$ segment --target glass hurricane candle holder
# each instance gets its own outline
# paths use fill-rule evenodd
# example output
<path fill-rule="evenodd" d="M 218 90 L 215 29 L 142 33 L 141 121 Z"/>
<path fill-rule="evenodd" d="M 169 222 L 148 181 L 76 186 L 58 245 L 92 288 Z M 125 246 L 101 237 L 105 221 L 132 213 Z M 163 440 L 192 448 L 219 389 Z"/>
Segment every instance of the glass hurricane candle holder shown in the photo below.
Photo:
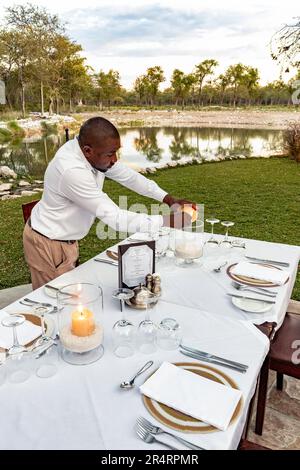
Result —
<path fill-rule="evenodd" d="M 101 287 L 90 283 L 78 283 L 65 286 L 57 292 L 59 335 L 61 346 L 61 356 L 67 363 L 78 365 L 83 365 L 93 363 L 102 357 L 104 350 L 102 345 L 103 341 L 103 328 L 101 324 L 101 315 L 103 307 L 103 293 Z"/>
<path fill-rule="evenodd" d="M 204 225 L 203 221 L 198 220 L 197 223 L 192 225 L 176 231 L 175 240 L 175 250 L 176 264 L 180 266 L 186 267 L 192 264 L 203 256 L 203 250 L 204 240 L 203 242 Z"/>

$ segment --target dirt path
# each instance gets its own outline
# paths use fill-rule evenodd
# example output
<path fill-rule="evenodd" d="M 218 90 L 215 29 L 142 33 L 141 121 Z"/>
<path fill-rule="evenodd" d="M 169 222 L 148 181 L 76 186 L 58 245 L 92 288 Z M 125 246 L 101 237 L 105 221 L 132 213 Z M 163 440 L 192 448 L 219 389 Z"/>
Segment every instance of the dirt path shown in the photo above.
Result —
<path fill-rule="evenodd" d="M 190 126 L 213 127 L 243 127 L 273 129 L 284 129 L 289 121 L 296 120 L 300 121 L 300 109 L 294 111 L 290 110 L 284 111 L 255 110 L 236 109 L 238 110 L 226 110 L 188 111 L 166 110 L 145 110 L 133 111 L 119 110 L 107 111 L 96 113 L 83 113 L 79 116 L 84 120 L 90 117 L 97 115 L 103 116 L 119 125 L 133 125 L 136 120 L 136 125 L 153 126 Z"/>

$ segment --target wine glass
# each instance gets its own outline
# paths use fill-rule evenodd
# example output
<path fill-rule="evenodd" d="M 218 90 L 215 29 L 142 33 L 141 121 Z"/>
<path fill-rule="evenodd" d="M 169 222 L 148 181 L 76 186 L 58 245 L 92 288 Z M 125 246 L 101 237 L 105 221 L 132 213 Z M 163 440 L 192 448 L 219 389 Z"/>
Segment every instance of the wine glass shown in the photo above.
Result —
<path fill-rule="evenodd" d="M 119 288 L 114 291 L 112 295 L 117 300 L 121 301 L 121 306 L 122 318 L 114 324 L 113 329 L 113 336 L 114 352 L 117 357 L 125 358 L 131 356 L 134 352 L 134 336 L 135 330 L 134 325 L 125 319 L 125 300 L 131 299 L 134 295 L 133 290 L 125 288 Z"/>
<path fill-rule="evenodd" d="M 138 328 L 138 347 L 141 352 L 145 354 L 150 354 L 156 351 L 157 349 L 156 339 L 157 327 L 154 322 L 150 318 L 150 305 L 158 301 L 158 296 L 150 292 L 148 296 L 143 300 L 146 305 L 145 319 L 141 322 Z"/>
<path fill-rule="evenodd" d="M 41 338 L 39 338 L 35 345 L 35 347 L 44 345 L 44 344 L 49 342 L 49 341 L 53 342 L 53 338 L 49 336 L 46 334 L 45 321 L 45 315 L 53 311 L 53 307 L 48 307 L 41 305 L 37 305 L 39 306 L 34 307 L 33 312 L 36 315 L 41 319 L 41 327 L 42 333 Z"/>
<path fill-rule="evenodd" d="M 228 237 L 228 232 L 230 227 L 234 226 L 234 222 L 228 221 L 222 221 L 221 224 L 222 225 L 227 228 L 226 229 L 226 230 L 224 238 L 221 242 L 220 245 L 224 246 L 225 247 L 232 247 L 231 242 Z"/>
<path fill-rule="evenodd" d="M 1 322 L 4 327 L 8 327 L 12 328 L 13 332 L 13 344 L 8 350 L 8 355 L 20 354 L 26 351 L 26 348 L 20 344 L 18 340 L 16 327 L 22 325 L 25 321 L 26 319 L 24 315 L 16 314 L 14 315 L 10 315 L 4 318 L 3 318 Z"/>
<path fill-rule="evenodd" d="M 219 242 L 218 241 L 214 236 L 214 224 L 221 222 L 220 221 L 220 220 L 214 217 L 210 217 L 212 218 L 207 218 L 206 221 L 207 223 L 211 224 L 211 236 L 207 241 L 206 243 L 208 244 L 212 244 L 209 246 L 218 246 Z"/>

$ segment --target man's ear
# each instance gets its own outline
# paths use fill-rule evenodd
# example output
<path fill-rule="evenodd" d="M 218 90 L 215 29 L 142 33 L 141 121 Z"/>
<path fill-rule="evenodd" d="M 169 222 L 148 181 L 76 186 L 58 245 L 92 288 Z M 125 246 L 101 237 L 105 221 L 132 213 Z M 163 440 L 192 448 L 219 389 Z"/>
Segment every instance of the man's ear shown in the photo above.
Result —
<path fill-rule="evenodd" d="M 92 148 L 88 145 L 84 145 L 82 149 L 84 154 L 88 156 L 90 156 L 92 152 Z"/>

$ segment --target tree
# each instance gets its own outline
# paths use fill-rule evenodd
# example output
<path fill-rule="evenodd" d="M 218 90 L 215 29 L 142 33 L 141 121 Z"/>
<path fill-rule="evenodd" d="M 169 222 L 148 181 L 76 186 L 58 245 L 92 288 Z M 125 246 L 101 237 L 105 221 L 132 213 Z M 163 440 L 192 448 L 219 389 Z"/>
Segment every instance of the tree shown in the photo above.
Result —
<path fill-rule="evenodd" d="M 232 65 L 228 67 L 225 73 L 229 83 L 232 87 L 233 91 L 233 106 L 235 107 L 236 105 L 238 88 L 244 83 L 245 75 L 247 70 L 245 66 L 243 64 L 239 63 L 238 64 Z"/>
<path fill-rule="evenodd" d="M 185 102 L 190 92 L 193 85 L 196 81 L 194 74 L 185 74 L 180 70 L 176 68 L 173 72 L 171 80 L 171 85 L 177 105 L 180 100 L 183 109 L 184 108 Z"/>
<path fill-rule="evenodd" d="M 274 60 L 278 61 L 281 65 L 281 72 L 284 68 L 287 73 L 289 70 L 289 65 L 299 68 L 300 64 L 300 17 L 297 17 L 294 24 L 286 25 L 277 32 L 274 35 L 271 40 L 271 56 Z"/>
<path fill-rule="evenodd" d="M 195 66 L 195 70 L 194 74 L 198 84 L 198 100 L 200 106 L 202 89 L 205 78 L 213 74 L 214 70 L 214 69 L 218 64 L 217 60 L 211 59 L 206 59 L 199 64 Z"/>
<path fill-rule="evenodd" d="M 258 87 L 259 81 L 259 73 L 257 68 L 254 68 L 250 66 L 246 66 L 244 75 L 243 80 L 244 83 L 248 92 L 249 98 L 249 106 L 251 103 L 251 99 L 255 91 Z"/>
<path fill-rule="evenodd" d="M 31 4 L 19 5 L 7 8 L 6 24 L 14 31 L 18 31 L 22 38 L 27 39 L 27 42 L 30 46 L 30 54 L 29 59 L 33 68 L 34 77 L 39 80 L 40 84 L 41 113 L 44 114 L 44 86 L 50 70 L 49 56 L 53 53 L 54 42 L 64 33 L 64 27 L 60 22 L 58 16 L 49 14 L 45 8 L 38 7 Z"/>
<path fill-rule="evenodd" d="M 111 69 L 108 73 L 101 71 L 99 73 L 96 77 L 98 101 L 101 110 L 103 106 L 103 103 L 105 100 L 109 108 L 112 102 L 112 101 L 116 99 L 119 95 L 122 88 L 120 82 L 120 77 L 119 72 Z"/>
<path fill-rule="evenodd" d="M 147 69 L 147 72 L 145 76 L 144 80 L 149 97 L 151 106 L 153 106 L 155 101 L 155 99 L 158 93 L 160 83 L 161 83 L 165 80 L 164 73 L 161 67 L 159 66 L 155 66 Z"/>

